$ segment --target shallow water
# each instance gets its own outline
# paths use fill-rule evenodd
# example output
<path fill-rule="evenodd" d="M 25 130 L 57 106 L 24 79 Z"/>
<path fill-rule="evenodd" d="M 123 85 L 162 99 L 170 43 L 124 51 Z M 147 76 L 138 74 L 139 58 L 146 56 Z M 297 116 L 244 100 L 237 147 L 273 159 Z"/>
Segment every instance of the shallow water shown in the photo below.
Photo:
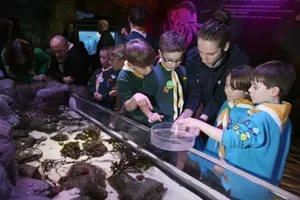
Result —
<path fill-rule="evenodd" d="M 172 130 L 168 128 L 164 129 L 159 129 L 152 131 L 151 138 L 151 140 L 152 144 L 153 144 L 159 148 L 166 150 L 173 151 L 182 151 L 187 150 L 193 147 L 195 139 L 191 137 L 184 137 L 179 134 L 175 134 L 175 130 Z"/>
<path fill-rule="evenodd" d="M 73 164 L 82 161 L 92 164 L 101 168 L 107 173 L 106 179 L 112 174 L 111 168 L 112 162 L 119 161 L 119 153 L 117 152 L 113 153 L 109 152 L 100 157 L 95 157 L 89 158 L 87 155 L 81 154 L 77 160 L 70 158 L 66 158 L 61 155 L 60 151 L 63 147 L 62 143 L 74 142 L 78 141 L 81 149 L 83 148 L 84 140 L 74 140 L 77 135 L 82 133 L 82 130 L 93 125 L 76 113 L 66 107 L 61 107 L 59 112 L 55 113 L 51 113 L 51 116 L 36 115 L 32 112 L 24 113 L 29 119 L 33 116 L 33 118 L 50 118 L 51 124 L 56 125 L 56 131 L 46 132 L 31 130 L 28 135 L 38 140 L 42 138 L 44 139 L 31 147 L 41 150 L 42 155 L 39 159 L 34 161 L 25 163 L 26 164 L 37 168 L 37 169 L 42 175 L 42 179 L 49 183 L 49 184 L 58 186 L 60 178 L 66 176 L 68 171 Z M 176 199 L 178 196 L 181 199 L 201 199 L 193 193 L 181 186 L 166 175 L 156 167 L 151 167 L 150 169 L 142 171 L 144 176 L 157 180 L 162 183 L 167 190 L 163 198 L 164 199 Z M 108 193 L 107 199 L 119 199 L 118 194 L 110 185 L 106 180 L 106 189 Z M 114 148 L 111 144 L 105 140 L 112 138 L 104 132 L 100 131 L 99 133 L 104 145 L 107 147 L 108 151 L 110 151 Z M 50 138 L 58 133 L 62 133 L 68 135 L 68 140 L 61 142 L 55 141 Z M 135 178 L 136 174 L 130 174 Z M 26 128 L 26 123 L 22 126 Z"/>

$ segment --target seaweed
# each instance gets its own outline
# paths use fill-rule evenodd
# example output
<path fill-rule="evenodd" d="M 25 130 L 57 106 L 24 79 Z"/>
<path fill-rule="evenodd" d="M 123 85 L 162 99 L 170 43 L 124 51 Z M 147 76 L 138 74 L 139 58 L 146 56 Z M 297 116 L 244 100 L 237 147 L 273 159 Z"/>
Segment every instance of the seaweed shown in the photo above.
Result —
<path fill-rule="evenodd" d="M 64 157 L 68 157 L 72 158 L 76 160 L 80 157 L 81 153 L 81 150 L 78 142 L 70 142 L 65 144 L 64 143 L 62 150 L 60 151 L 61 153 Z"/>
<path fill-rule="evenodd" d="M 90 140 L 92 141 L 87 141 L 84 143 L 83 144 L 83 153 L 89 156 L 95 157 L 99 157 L 104 155 L 108 150 L 107 147 L 99 140 L 95 140 L 97 141 Z"/>
<path fill-rule="evenodd" d="M 111 169 L 113 174 L 115 175 L 120 174 L 126 171 L 139 172 L 141 172 L 141 169 L 147 170 L 149 168 L 153 166 L 153 163 L 146 154 L 138 152 L 137 152 L 128 144 L 120 142 L 115 139 L 111 139 L 107 141 L 113 146 L 113 150 L 110 152 L 118 152 L 120 155 L 120 160 L 118 161 L 112 161 L 112 164 Z"/>
<path fill-rule="evenodd" d="M 80 133 L 76 135 L 75 140 L 87 140 L 88 139 L 88 135 L 87 135 L 83 133 Z"/>
<path fill-rule="evenodd" d="M 54 136 L 53 136 L 49 138 L 55 141 L 65 141 L 69 139 L 68 135 L 61 133 L 59 133 Z"/>
<path fill-rule="evenodd" d="M 91 127 L 89 127 L 85 129 L 84 128 L 83 133 L 89 137 L 87 138 L 90 138 L 92 140 L 98 140 L 100 136 L 100 131 L 95 128 Z"/>
<path fill-rule="evenodd" d="M 100 136 L 100 131 L 96 128 L 92 126 L 89 127 L 84 129 L 83 132 L 76 135 L 75 140 L 98 140 Z"/>

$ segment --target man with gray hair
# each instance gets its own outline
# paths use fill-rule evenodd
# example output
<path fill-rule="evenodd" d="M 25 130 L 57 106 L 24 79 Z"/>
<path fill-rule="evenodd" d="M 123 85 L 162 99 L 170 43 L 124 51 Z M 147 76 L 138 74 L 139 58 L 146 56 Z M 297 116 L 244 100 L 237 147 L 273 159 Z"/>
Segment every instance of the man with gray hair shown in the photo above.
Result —
<path fill-rule="evenodd" d="M 65 37 L 57 35 L 51 39 L 50 44 L 51 50 L 54 54 L 51 59 L 49 70 L 49 75 L 53 78 L 60 82 L 67 84 L 86 85 L 89 78 L 88 71 L 88 66 L 89 64 L 86 56 L 82 54 L 80 50 L 73 44 L 67 41 Z"/>
<path fill-rule="evenodd" d="M 50 44 L 51 50 L 53 54 L 50 63 L 48 73 L 52 80 L 48 80 L 44 89 L 39 90 L 36 95 L 35 101 L 35 105 L 38 107 L 52 106 L 61 104 L 66 102 L 66 98 L 70 93 L 74 93 L 84 98 L 88 96 L 86 88 L 87 83 L 89 79 L 88 68 L 89 64 L 88 59 L 86 55 L 81 53 L 80 49 L 73 44 L 67 41 L 66 38 L 60 35 L 56 35 L 51 39 Z"/>

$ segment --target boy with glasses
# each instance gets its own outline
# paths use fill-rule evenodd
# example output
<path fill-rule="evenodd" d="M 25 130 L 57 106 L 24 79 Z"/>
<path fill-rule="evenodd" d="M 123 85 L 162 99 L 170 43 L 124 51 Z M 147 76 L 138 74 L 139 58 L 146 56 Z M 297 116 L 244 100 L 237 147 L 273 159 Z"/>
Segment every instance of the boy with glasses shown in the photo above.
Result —
<path fill-rule="evenodd" d="M 149 107 L 145 106 L 140 107 L 143 112 L 147 117 L 150 123 L 153 123 L 157 121 L 167 121 L 171 122 L 176 120 L 183 110 L 185 96 L 187 89 L 187 81 L 186 77 L 185 68 L 180 65 L 182 58 L 187 46 L 185 39 L 176 31 L 169 31 L 161 35 L 159 42 L 159 49 L 158 51 L 160 59 L 157 65 L 153 68 L 153 72 L 147 79 L 145 89 L 146 94 L 148 95 L 150 99 L 154 109 L 151 110 Z"/>

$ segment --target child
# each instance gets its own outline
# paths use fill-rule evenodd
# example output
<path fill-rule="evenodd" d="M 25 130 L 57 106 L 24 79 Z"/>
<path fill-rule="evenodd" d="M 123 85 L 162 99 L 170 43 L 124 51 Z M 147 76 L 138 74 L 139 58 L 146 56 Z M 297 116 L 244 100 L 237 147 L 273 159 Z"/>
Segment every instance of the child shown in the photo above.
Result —
<path fill-rule="evenodd" d="M 124 52 L 124 44 L 120 44 L 113 47 L 111 52 L 110 53 L 110 58 L 109 63 L 112 67 L 113 69 L 117 74 L 117 76 L 123 67 L 125 59 Z M 115 84 L 112 89 L 109 93 L 109 96 L 114 97 L 116 97 L 116 93 L 117 83 L 116 81 Z"/>
<path fill-rule="evenodd" d="M 97 103 L 106 107 L 113 109 L 114 104 L 114 100 L 109 94 L 109 93 L 113 88 L 117 79 L 118 73 L 114 71 L 114 69 L 110 66 L 109 62 L 110 58 L 109 53 L 110 55 L 110 49 L 108 48 L 102 48 L 100 52 L 100 62 L 102 66 L 102 68 L 96 70 L 91 78 L 88 83 L 87 87 L 90 94 Z"/>
<path fill-rule="evenodd" d="M 223 104 L 220 110 L 215 123 L 215 127 L 224 130 L 229 129 L 241 119 L 243 119 L 248 115 L 248 110 L 253 108 L 253 103 L 249 99 L 248 91 L 251 86 L 251 72 L 253 68 L 247 65 L 241 65 L 236 68 L 232 69 L 228 74 L 226 78 L 225 89 L 224 91 L 226 95 L 227 99 Z M 209 138 L 204 149 L 205 153 L 216 158 L 220 158 L 222 161 L 230 163 L 230 157 L 234 149 L 229 147 L 225 147 L 217 142 L 211 138 Z M 227 176 L 224 172 L 224 169 L 193 154 L 189 154 L 190 158 L 198 163 L 201 170 L 201 175 L 205 178 L 210 179 L 209 174 L 213 173 L 221 178 L 226 180 Z M 224 184 L 226 184 L 226 181 L 222 180 L 224 187 L 227 188 Z"/>
<path fill-rule="evenodd" d="M 285 64 L 280 61 L 271 61 L 258 66 L 253 70 L 252 77 L 251 87 L 249 91 L 251 99 L 256 106 L 250 111 L 248 116 L 227 130 L 223 130 L 216 128 L 196 119 L 189 118 L 181 120 L 178 123 L 184 127 L 191 127 L 199 129 L 213 139 L 219 142 L 226 147 L 234 148 L 234 151 L 230 157 L 230 163 L 235 166 L 274 185 L 279 185 L 283 172 L 289 149 L 292 130 L 292 126 L 288 117 L 291 111 L 291 106 L 289 103 L 282 101 L 282 97 L 287 95 L 292 85 L 296 78 L 296 71 L 291 65 Z M 228 176 L 228 180 L 231 184 L 231 197 L 241 199 L 266 199 L 270 198 L 269 191 L 264 190 L 262 186 L 254 184 L 231 173 Z"/>
<path fill-rule="evenodd" d="M 170 31 L 162 34 L 159 40 L 159 50 L 158 50 L 160 59 L 157 65 L 153 68 L 153 72 L 147 79 L 146 92 L 150 99 L 153 99 L 151 103 L 154 107 L 154 113 L 147 107 L 143 107 L 141 108 L 143 112 L 147 117 L 150 123 L 158 121 L 165 121 L 172 122 L 176 120 L 178 116 L 182 113 L 183 109 L 185 96 L 187 89 L 187 81 L 186 77 L 185 68 L 180 65 L 182 58 L 187 46 L 185 39 L 176 31 Z"/>
<path fill-rule="evenodd" d="M 119 74 L 117 82 L 117 95 L 121 103 L 130 114 L 131 118 L 143 124 L 147 125 L 148 123 L 147 119 L 140 110 L 138 106 L 149 106 L 152 110 L 152 106 L 147 96 L 143 94 L 145 83 L 145 77 L 151 73 L 152 69 L 152 64 L 155 59 L 155 54 L 154 50 L 145 40 L 141 39 L 134 39 L 129 41 L 125 45 L 125 60 L 123 68 Z"/>

